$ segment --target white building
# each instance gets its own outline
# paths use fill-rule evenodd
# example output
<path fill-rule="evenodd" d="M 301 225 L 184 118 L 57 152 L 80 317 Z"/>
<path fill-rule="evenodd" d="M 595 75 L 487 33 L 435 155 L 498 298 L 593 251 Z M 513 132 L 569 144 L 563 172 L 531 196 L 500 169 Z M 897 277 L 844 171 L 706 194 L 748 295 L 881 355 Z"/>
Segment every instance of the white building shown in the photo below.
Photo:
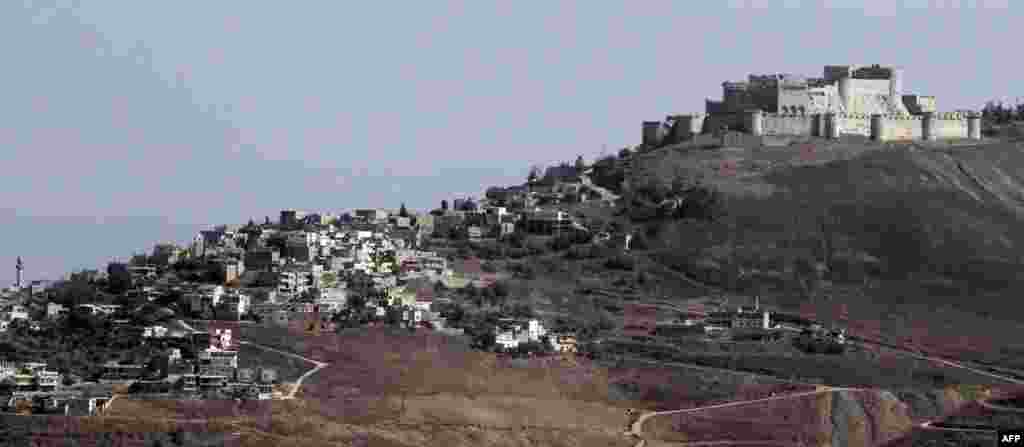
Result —
<path fill-rule="evenodd" d="M 317 299 L 316 303 L 319 307 L 321 312 L 327 312 L 334 313 L 341 310 L 347 306 L 347 290 L 343 288 L 327 288 L 325 289 L 320 289 L 320 295 Z"/>
<path fill-rule="evenodd" d="M 10 309 L 6 314 L 6 319 L 10 321 L 21 319 L 28 320 L 28 312 L 27 308 L 21 305 L 13 305 Z"/>
<path fill-rule="evenodd" d="M 157 326 L 148 326 L 143 329 L 143 338 L 162 338 L 166 337 L 169 329 L 163 326 L 155 325 Z"/>
<path fill-rule="evenodd" d="M 495 344 L 500 346 L 505 349 L 516 349 L 519 345 L 519 338 L 511 331 L 507 331 L 503 332 L 497 332 L 495 340 Z"/>
<path fill-rule="evenodd" d="M 47 309 L 46 313 L 48 318 L 55 318 L 66 312 L 67 310 L 65 306 L 55 303 L 47 303 Z"/>

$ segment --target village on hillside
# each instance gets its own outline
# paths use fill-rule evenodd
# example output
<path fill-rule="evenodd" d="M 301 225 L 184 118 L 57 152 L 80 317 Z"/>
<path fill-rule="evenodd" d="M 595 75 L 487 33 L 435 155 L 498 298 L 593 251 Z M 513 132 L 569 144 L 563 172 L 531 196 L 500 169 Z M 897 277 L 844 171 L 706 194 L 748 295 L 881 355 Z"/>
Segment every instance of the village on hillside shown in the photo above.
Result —
<path fill-rule="evenodd" d="M 687 337 L 708 340 L 779 340 L 782 334 L 799 334 L 824 343 L 822 351 L 841 349 L 845 334 L 799 318 L 775 315 L 756 306 L 700 305 L 665 312 L 656 305 L 629 305 L 622 323 L 591 330 L 575 326 L 523 303 L 506 282 L 514 273 L 499 271 L 452 243 L 520 240 L 510 255 L 536 254 L 523 239 L 540 238 L 553 246 L 585 242 L 621 252 L 630 250 L 633 233 L 571 212 L 572 204 L 612 209 L 619 196 L 590 178 L 609 163 L 628 164 L 632 152 L 628 149 L 591 167 L 580 159 L 541 171 L 535 167 L 524 185 L 489 188 L 480 198 L 459 198 L 425 214 L 406 210 L 360 209 L 338 215 L 284 210 L 276 221 L 219 226 L 199 233 L 188 247 L 158 243 L 149 254 L 135 254 L 129 263 L 110 263 L 104 271 L 77 271 L 64 281 L 22 283 L 23 262 L 17 259 L 17 284 L 3 292 L 0 337 L 7 349 L 0 361 L 0 409 L 20 414 L 96 415 L 117 398 L 189 398 L 288 399 L 288 383 L 310 365 L 283 372 L 240 344 L 231 329 L 197 330 L 190 324 L 217 322 L 284 327 L 299 325 L 310 333 L 380 325 L 437 332 L 468 339 L 475 348 L 516 356 L 593 354 L 595 345 L 613 346 L 616 341 L 669 342 Z M 668 199 L 658 206 L 680 205 Z"/>

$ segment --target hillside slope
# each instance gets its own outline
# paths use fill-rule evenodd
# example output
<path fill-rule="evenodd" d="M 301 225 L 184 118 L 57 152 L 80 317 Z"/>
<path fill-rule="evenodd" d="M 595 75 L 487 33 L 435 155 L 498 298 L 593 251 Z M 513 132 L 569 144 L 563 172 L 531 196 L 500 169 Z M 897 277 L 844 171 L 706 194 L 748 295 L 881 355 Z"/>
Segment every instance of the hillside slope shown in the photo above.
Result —
<path fill-rule="evenodd" d="M 812 262 L 826 262 L 823 240 L 831 242 L 832 266 L 822 277 L 822 285 L 850 283 L 860 290 L 850 298 L 834 297 L 830 302 L 824 293 L 813 300 L 794 287 L 771 287 L 768 283 L 740 285 L 741 292 L 773 297 L 778 305 L 795 309 L 822 308 L 818 318 L 835 318 L 835 304 L 847 304 L 849 319 L 873 325 L 891 335 L 914 336 L 916 343 L 948 349 L 948 354 L 972 356 L 984 350 L 987 360 L 1011 361 L 1024 347 L 1012 344 L 1023 318 L 1014 292 L 1024 286 L 1017 274 L 1023 262 L 1018 250 L 1024 243 L 1024 151 L 1019 143 L 999 143 L 969 146 L 937 144 L 931 146 L 815 141 L 783 148 L 701 150 L 687 152 L 667 149 L 640 162 L 647 177 L 669 184 L 676 175 L 716 186 L 727 195 L 728 218 L 718 224 L 704 225 L 683 221 L 647 223 L 648 232 L 657 235 L 661 245 L 690 258 L 702 256 L 732 259 L 746 268 L 782 273 L 794 271 L 794 259 L 807 258 Z M 849 271 L 854 265 L 837 262 L 843 254 L 865 255 L 880 260 L 872 281 L 861 281 Z"/>

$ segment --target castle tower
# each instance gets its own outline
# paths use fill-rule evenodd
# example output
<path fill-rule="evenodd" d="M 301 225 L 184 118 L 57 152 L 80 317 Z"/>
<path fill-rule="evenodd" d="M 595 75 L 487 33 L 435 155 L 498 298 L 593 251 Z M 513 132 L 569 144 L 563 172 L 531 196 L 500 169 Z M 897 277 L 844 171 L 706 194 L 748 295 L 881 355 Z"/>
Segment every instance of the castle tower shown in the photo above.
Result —
<path fill-rule="evenodd" d="M 852 89 L 850 76 L 846 76 L 839 79 L 838 86 L 838 91 L 840 103 L 839 111 L 850 113 Z"/>
<path fill-rule="evenodd" d="M 764 132 L 763 125 L 763 112 L 759 109 L 752 110 L 744 111 L 745 119 L 745 127 L 749 133 L 755 136 L 762 136 Z"/>
<path fill-rule="evenodd" d="M 884 133 L 884 119 L 883 115 L 879 114 L 872 114 L 870 124 L 870 135 L 872 140 L 877 141 L 884 141 L 885 138 Z"/>
<path fill-rule="evenodd" d="M 659 121 L 644 121 L 642 124 L 642 143 L 646 146 L 654 147 L 660 144 L 662 137 L 662 123 Z"/>
<path fill-rule="evenodd" d="M 900 105 L 902 104 L 902 87 L 903 69 L 898 67 L 891 67 L 890 86 L 890 105 L 893 110 L 898 110 Z"/>
<path fill-rule="evenodd" d="M 936 139 L 936 136 L 934 132 L 934 128 L 935 112 L 924 112 L 921 122 L 922 128 L 922 139 L 926 141 L 932 141 Z"/>
<path fill-rule="evenodd" d="M 830 112 L 825 115 L 826 117 L 826 123 L 827 137 L 831 139 L 838 139 L 840 135 L 840 127 L 837 113 L 833 112 Z"/>
<path fill-rule="evenodd" d="M 979 114 L 975 113 L 972 113 L 967 116 L 967 138 L 971 139 L 980 140 L 981 138 L 981 118 Z"/>
<path fill-rule="evenodd" d="M 24 268 L 23 262 L 20 256 L 16 259 L 16 276 L 15 287 L 19 289 L 22 288 L 22 272 Z"/>

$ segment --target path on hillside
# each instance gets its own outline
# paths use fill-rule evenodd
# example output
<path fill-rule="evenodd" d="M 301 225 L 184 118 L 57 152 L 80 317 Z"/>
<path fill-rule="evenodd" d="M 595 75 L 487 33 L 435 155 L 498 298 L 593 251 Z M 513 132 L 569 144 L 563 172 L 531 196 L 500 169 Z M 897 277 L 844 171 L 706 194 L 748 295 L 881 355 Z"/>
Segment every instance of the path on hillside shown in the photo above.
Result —
<path fill-rule="evenodd" d="M 292 388 L 283 399 L 293 399 L 298 392 L 304 380 L 315 373 L 329 365 L 328 363 L 318 361 L 292 353 L 267 346 L 262 345 L 242 340 L 239 343 L 274 352 L 290 357 L 295 358 L 314 364 L 315 367 L 301 375 L 297 380 Z M 184 321 L 179 319 L 178 322 L 187 329 L 193 332 L 197 332 L 194 328 Z"/>
<path fill-rule="evenodd" d="M 599 194 L 602 200 L 614 202 L 620 198 L 618 195 L 607 189 L 593 183 L 588 173 L 580 176 L 582 184 L 591 190 Z"/>
<path fill-rule="evenodd" d="M 738 370 L 723 368 L 719 368 L 701 365 L 679 362 L 675 362 L 650 360 L 639 357 L 627 356 L 619 356 L 625 361 L 651 364 L 657 366 L 662 366 L 683 368 L 706 372 L 720 373 L 749 376 L 755 377 L 785 384 L 802 385 L 818 387 L 821 384 L 803 382 L 781 378 L 776 376 Z"/>
<path fill-rule="evenodd" d="M 936 426 L 933 424 L 941 424 L 941 421 L 927 421 L 918 425 L 918 428 L 925 430 L 938 431 L 944 431 L 968 433 L 982 433 L 995 434 L 997 430 L 991 429 L 956 428 Z"/>
<path fill-rule="evenodd" d="M 987 399 L 983 400 L 979 400 L 978 403 L 983 407 L 990 410 L 1010 412 L 1017 413 L 1024 413 L 1024 408 L 999 405 L 991 403 L 992 399 Z"/>
<path fill-rule="evenodd" d="M 298 392 L 304 380 L 315 373 L 329 365 L 328 363 L 322 362 L 295 354 L 270 347 L 246 341 L 240 341 L 240 344 L 250 345 L 257 348 L 271 351 L 290 357 L 299 359 L 316 365 L 314 368 L 308 371 L 298 378 L 288 395 L 285 396 L 284 399 L 293 399 Z"/>
<path fill-rule="evenodd" d="M 838 391 L 859 391 L 863 388 L 834 387 L 820 386 L 814 391 L 802 392 L 751 400 L 739 401 L 694 408 L 643 413 L 631 426 L 631 430 L 625 434 L 640 439 L 635 447 L 642 447 L 647 444 L 643 436 L 642 427 L 647 420 L 653 417 L 688 413 L 762 403 L 779 400 L 810 396 Z M 764 441 L 704 441 L 699 443 L 672 443 L 684 445 L 719 445 L 733 443 L 760 443 Z M 712 444 L 716 442 L 720 444 Z"/>
<path fill-rule="evenodd" d="M 186 322 L 182 319 L 178 319 L 177 322 L 183 327 L 187 330 L 192 332 L 193 333 L 199 332 Z"/>

